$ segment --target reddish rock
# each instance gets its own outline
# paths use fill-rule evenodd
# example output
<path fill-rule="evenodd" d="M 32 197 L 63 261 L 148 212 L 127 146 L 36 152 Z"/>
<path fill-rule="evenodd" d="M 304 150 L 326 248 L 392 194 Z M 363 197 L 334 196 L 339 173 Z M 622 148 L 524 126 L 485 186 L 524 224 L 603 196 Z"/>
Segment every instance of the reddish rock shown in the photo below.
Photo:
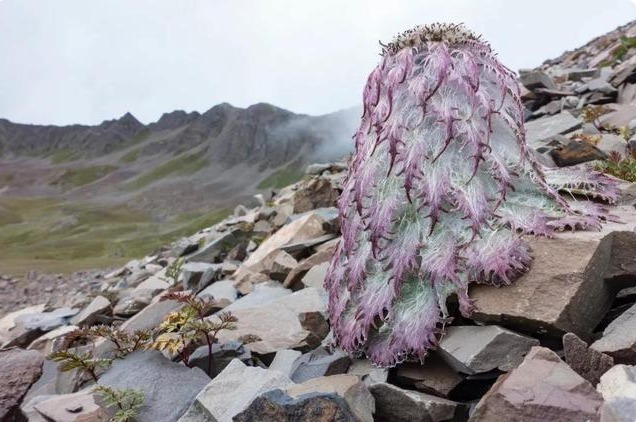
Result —
<path fill-rule="evenodd" d="M 43 355 L 39 352 L 34 350 L 30 350 L 26 351 L 18 348 L 14 348 L 3 351 L 0 351 L 0 421 L 10 421 L 19 411 L 19 406 L 23 398 L 33 383 L 37 381 L 42 372 Z"/>
<path fill-rule="evenodd" d="M 301 213 L 313 210 L 317 208 L 335 206 L 340 193 L 333 187 L 331 182 L 325 178 L 314 178 L 301 189 L 295 193 L 293 201 L 294 204 L 293 213 Z"/>
<path fill-rule="evenodd" d="M 520 366 L 506 375 L 502 375 L 477 405 L 470 419 L 471 422 L 513 421 L 534 422 L 546 422 L 599 421 L 600 408 L 603 402 L 602 397 L 589 382 L 584 379 L 566 364 L 551 350 L 541 347 L 533 347 Z"/>
<path fill-rule="evenodd" d="M 567 364 L 586 380 L 595 386 L 599 381 L 600 377 L 614 365 L 614 361 L 612 357 L 592 349 L 588 348 L 588 344 L 572 333 L 567 333 L 563 338 L 564 358 Z"/>
<path fill-rule="evenodd" d="M 587 142 L 575 141 L 550 151 L 550 155 L 553 159 L 557 166 L 561 167 L 570 166 L 594 160 L 603 160 L 607 159 L 607 154 L 595 146 Z"/>

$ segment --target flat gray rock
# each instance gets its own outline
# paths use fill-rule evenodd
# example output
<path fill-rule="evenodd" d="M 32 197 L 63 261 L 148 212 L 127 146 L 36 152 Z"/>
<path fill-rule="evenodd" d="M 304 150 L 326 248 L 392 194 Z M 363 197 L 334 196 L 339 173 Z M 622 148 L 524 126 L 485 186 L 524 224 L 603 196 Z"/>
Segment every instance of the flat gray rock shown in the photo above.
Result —
<path fill-rule="evenodd" d="M 172 362 L 156 351 L 144 352 L 137 351 L 120 360 L 116 360 L 108 371 L 100 377 L 99 383 L 117 389 L 125 388 L 141 390 L 145 395 L 144 405 L 137 418 L 138 422 L 173 422 L 183 415 L 193 402 L 195 398 L 209 382 L 210 378 L 199 368 L 189 368 L 181 363 Z"/>
<path fill-rule="evenodd" d="M 260 368 L 246 366 L 240 360 L 235 359 L 216 377 L 205 386 L 203 390 L 199 393 L 189 409 L 178 421 L 183 422 L 208 422 L 212 421 L 225 422 L 230 422 L 234 416 L 241 412 L 261 394 L 274 389 L 284 389 L 293 384 L 291 380 L 278 371 L 272 371 Z"/>
<path fill-rule="evenodd" d="M 535 147 L 539 146 L 536 142 L 560 134 L 564 134 L 577 129 L 581 126 L 583 122 L 568 112 L 563 112 L 549 117 L 545 117 L 527 122 L 525 125 L 526 131 L 526 140 L 531 146 Z"/>
<path fill-rule="evenodd" d="M 633 422 L 636 418 L 636 366 L 617 365 L 604 374 L 601 378 L 597 389 L 603 397 L 604 403 L 601 412 L 601 422 Z"/>
<path fill-rule="evenodd" d="M 494 326 L 454 326 L 448 327 L 439 344 L 438 351 L 441 357 L 454 369 L 465 374 L 474 374 L 487 372 L 496 369 L 508 371 L 519 365 L 531 347 L 539 345 L 539 340 L 524 336 L 506 329 Z"/>
<path fill-rule="evenodd" d="M 636 305 L 634 305 L 626 311 L 606 327 L 601 338 L 593 343 L 590 347 L 594 350 L 611 355 L 617 363 L 621 363 L 636 364 Z"/>

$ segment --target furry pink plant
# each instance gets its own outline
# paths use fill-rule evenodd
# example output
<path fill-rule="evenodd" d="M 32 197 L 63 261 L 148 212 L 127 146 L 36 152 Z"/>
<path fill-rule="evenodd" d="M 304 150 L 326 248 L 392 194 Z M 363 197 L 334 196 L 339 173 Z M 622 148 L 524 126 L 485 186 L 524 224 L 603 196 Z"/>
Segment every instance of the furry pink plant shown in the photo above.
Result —
<path fill-rule="evenodd" d="M 521 238 L 522 233 L 549 237 L 563 228 L 598 229 L 607 215 L 600 205 L 584 200 L 565 201 L 558 191 L 583 194 L 612 202 L 619 196 L 614 181 L 585 167 L 548 169 L 539 164 L 526 143 L 521 100 L 515 74 L 499 62 L 488 44 L 461 25 L 433 24 L 404 32 L 383 48 L 380 64 L 371 72 L 363 92 L 364 111 L 355 138 L 355 150 L 338 204 L 342 237 L 332 258 L 325 283 L 329 296 L 328 313 L 336 342 L 347 352 L 367 355 L 377 366 L 392 366 L 408 359 L 424 359 L 428 350 L 436 346 L 447 317 L 446 298 L 456 294 L 462 315 L 469 316 L 473 307 L 467 289 L 470 282 L 505 285 L 528 269 L 531 261 L 529 248 Z"/>

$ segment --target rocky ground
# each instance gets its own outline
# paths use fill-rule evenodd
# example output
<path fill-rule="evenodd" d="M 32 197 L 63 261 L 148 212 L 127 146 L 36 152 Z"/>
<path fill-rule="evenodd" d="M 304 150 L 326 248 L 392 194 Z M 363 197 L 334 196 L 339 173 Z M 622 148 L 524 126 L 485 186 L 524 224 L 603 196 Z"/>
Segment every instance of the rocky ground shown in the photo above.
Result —
<path fill-rule="evenodd" d="M 0 421 L 103 421 L 133 406 L 130 389 L 143 392 L 143 404 L 135 410 L 137 421 L 519 421 L 636 421 L 636 184 L 626 181 L 621 185 L 622 201 L 609 207 L 621 222 L 606 223 L 601 232 L 565 232 L 553 239 L 529 238 L 534 260 L 530 271 L 510 286 L 499 288 L 481 285 L 470 289 L 477 308 L 469 320 L 455 315 L 437 349 L 423 362 L 404 363 L 390 369 L 374 368 L 366 359 L 350 357 L 332 345 L 326 314 L 326 296 L 322 286 L 327 266 L 340 234 L 335 204 L 346 169 L 346 162 L 311 165 L 302 181 L 279 191 L 273 199 L 251 209 L 239 205 L 228 219 L 98 278 L 87 274 L 74 295 L 43 303 L 49 287 L 55 292 L 55 281 L 29 283 L 29 298 L 0 320 Z M 602 166 L 609 158 L 629 170 L 636 125 L 636 48 L 617 53 L 630 37 L 636 37 L 636 25 L 631 24 L 521 75 L 524 101 L 528 109 L 527 137 L 546 164 L 563 166 L 586 162 Z M 216 343 L 199 347 L 185 333 L 200 326 L 217 329 Z M 129 394 L 109 406 L 106 394 L 95 392 L 95 378 L 99 385 Z M 24 283 L 0 280 L 0 291 L 15 296 Z M 58 362 L 43 357 L 60 349 L 74 352 L 76 359 L 56 353 Z"/>

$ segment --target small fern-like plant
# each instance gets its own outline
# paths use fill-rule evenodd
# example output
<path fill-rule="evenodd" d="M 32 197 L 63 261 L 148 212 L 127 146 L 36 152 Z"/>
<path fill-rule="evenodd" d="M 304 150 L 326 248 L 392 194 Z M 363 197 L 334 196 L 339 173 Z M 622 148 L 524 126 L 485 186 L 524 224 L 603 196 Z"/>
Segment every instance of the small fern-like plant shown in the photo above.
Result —
<path fill-rule="evenodd" d="M 525 141 L 523 110 L 515 74 L 500 63 L 488 44 L 462 26 L 434 24 L 405 32 L 383 48 L 379 65 L 370 74 L 363 92 L 363 116 L 354 138 L 355 149 L 338 203 L 342 237 L 334 253 L 324 284 L 329 292 L 328 313 L 335 340 L 347 352 L 366 355 L 378 366 L 391 366 L 408 359 L 424 359 L 429 349 L 435 347 L 449 315 L 446 305 L 447 297 L 457 295 L 460 312 L 467 317 L 474 308 L 467 291 L 470 281 L 503 286 L 528 269 L 531 261 L 530 252 L 520 233 L 548 236 L 566 227 L 598 229 L 608 213 L 598 204 L 587 201 L 567 201 L 557 193 L 583 194 L 611 202 L 619 196 L 614 182 L 585 166 L 551 170 L 540 165 Z"/>
<path fill-rule="evenodd" d="M 619 178 L 631 182 L 636 182 L 636 158 L 632 157 L 623 158 L 621 154 L 613 150 L 609 155 L 608 160 L 598 163 L 595 168 L 599 171 Z"/>
<path fill-rule="evenodd" d="M 68 350 L 61 350 L 48 354 L 46 359 L 60 363 L 59 370 L 65 372 L 77 369 L 88 374 L 97 384 L 99 371 L 106 369 L 112 364 L 112 359 L 96 359 L 92 357 L 90 352 L 78 353 Z"/>
<path fill-rule="evenodd" d="M 173 286 L 178 284 L 179 278 L 182 272 L 182 268 L 185 262 L 184 258 L 180 257 L 167 267 L 166 272 L 166 280 L 171 282 Z"/>
<path fill-rule="evenodd" d="M 180 310 L 169 313 L 159 327 L 159 334 L 147 348 L 168 352 L 173 355 L 178 355 L 186 366 L 190 365 L 189 358 L 194 348 L 202 344 L 206 345 L 208 350 L 207 365 L 207 374 L 211 375 L 213 362 L 212 345 L 217 341 L 217 337 L 220 331 L 236 329 L 237 318 L 229 312 L 222 312 L 212 317 L 207 317 L 212 305 L 209 297 L 200 298 L 191 293 L 179 292 L 173 292 L 163 296 L 160 300 L 172 300 L 186 304 Z"/>
<path fill-rule="evenodd" d="M 110 422 L 134 422 L 137 417 L 139 409 L 143 406 L 144 400 L 144 394 L 140 390 L 130 389 L 114 389 L 110 387 L 102 385 L 98 385 L 93 391 L 103 399 L 107 408 L 116 408 Z"/>

